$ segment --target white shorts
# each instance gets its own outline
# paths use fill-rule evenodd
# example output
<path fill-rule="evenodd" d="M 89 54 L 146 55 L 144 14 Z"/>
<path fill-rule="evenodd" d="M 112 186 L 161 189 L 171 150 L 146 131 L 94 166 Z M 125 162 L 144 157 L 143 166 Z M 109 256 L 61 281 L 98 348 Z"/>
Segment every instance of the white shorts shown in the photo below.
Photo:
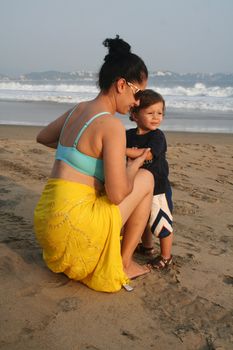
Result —
<path fill-rule="evenodd" d="M 153 196 L 151 213 L 149 221 L 149 224 L 151 228 L 152 233 L 157 237 L 162 238 L 169 236 L 172 231 L 173 233 L 172 223 L 173 225 L 172 206 L 171 194 L 170 192 L 165 194 L 166 193 L 155 195 Z"/>

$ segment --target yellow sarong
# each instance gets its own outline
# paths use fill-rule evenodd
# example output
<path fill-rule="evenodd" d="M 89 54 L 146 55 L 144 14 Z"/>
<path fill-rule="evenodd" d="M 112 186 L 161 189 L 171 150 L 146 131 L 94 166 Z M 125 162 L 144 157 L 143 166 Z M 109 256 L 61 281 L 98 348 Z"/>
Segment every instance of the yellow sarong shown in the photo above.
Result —
<path fill-rule="evenodd" d="M 122 260 L 120 252 L 120 234 L 122 223 L 121 215 L 118 207 L 110 202 L 106 195 L 100 194 L 93 188 L 89 186 L 61 179 L 49 179 L 38 203 L 34 213 L 34 226 L 37 239 L 43 249 L 43 257 L 48 267 L 53 271 L 57 273 L 65 273 L 69 278 L 80 281 L 96 291 L 114 292 L 120 290 L 123 284 L 128 283 L 128 279 L 123 270 Z"/>

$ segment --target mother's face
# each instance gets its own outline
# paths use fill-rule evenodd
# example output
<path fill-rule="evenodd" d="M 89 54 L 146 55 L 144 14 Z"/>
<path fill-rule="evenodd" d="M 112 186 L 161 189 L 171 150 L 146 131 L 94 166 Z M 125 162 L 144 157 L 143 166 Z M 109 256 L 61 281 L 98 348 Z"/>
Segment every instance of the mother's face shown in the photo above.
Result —
<path fill-rule="evenodd" d="M 145 80 L 141 83 L 136 82 L 130 82 L 126 81 L 123 77 L 116 82 L 116 88 L 118 93 L 117 96 L 117 112 L 121 114 L 127 114 L 132 107 L 138 106 L 140 102 L 139 98 L 140 94 L 140 90 L 141 91 L 145 89 L 147 84 L 147 80 Z"/>

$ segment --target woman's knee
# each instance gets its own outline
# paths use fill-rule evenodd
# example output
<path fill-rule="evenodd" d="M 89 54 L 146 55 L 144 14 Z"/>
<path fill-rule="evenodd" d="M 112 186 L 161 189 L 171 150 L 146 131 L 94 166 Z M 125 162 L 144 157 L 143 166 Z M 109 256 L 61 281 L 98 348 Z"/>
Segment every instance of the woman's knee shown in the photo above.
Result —
<path fill-rule="evenodd" d="M 139 189 L 140 187 L 142 191 L 144 189 L 146 193 L 148 193 L 153 192 L 154 186 L 154 177 L 151 172 L 145 169 L 140 169 L 138 173 L 136 178 L 135 185 L 139 186 Z"/>

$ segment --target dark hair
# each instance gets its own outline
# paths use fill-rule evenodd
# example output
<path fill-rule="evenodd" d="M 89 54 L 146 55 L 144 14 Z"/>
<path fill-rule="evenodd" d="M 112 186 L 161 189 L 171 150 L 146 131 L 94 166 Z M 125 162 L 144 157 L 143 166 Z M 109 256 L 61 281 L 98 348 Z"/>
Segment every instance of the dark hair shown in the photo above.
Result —
<path fill-rule="evenodd" d="M 165 101 L 161 95 L 155 91 L 150 89 L 145 89 L 147 90 L 144 90 L 139 93 L 140 105 L 138 106 L 134 106 L 130 111 L 130 120 L 134 121 L 134 119 L 132 115 L 134 112 L 135 114 L 137 113 L 142 109 L 146 108 L 154 104 L 161 102 L 163 103 L 163 113 L 165 113 Z"/>
<path fill-rule="evenodd" d="M 145 64 L 141 58 L 135 54 L 131 53 L 131 46 L 117 35 L 113 40 L 108 38 L 104 40 L 103 45 L 108 48 L 109 53 L 105 56 L 104 61 L 105 61 L 100 69 L 99 73 L 99 77 L 98 84 L 101 90 L 107 91 L 116 80 L 120 78 L 124 78 L 129 82 L 136 82 L 141 83 L 148 78 L 148 72 L 147 68 Z"/>

